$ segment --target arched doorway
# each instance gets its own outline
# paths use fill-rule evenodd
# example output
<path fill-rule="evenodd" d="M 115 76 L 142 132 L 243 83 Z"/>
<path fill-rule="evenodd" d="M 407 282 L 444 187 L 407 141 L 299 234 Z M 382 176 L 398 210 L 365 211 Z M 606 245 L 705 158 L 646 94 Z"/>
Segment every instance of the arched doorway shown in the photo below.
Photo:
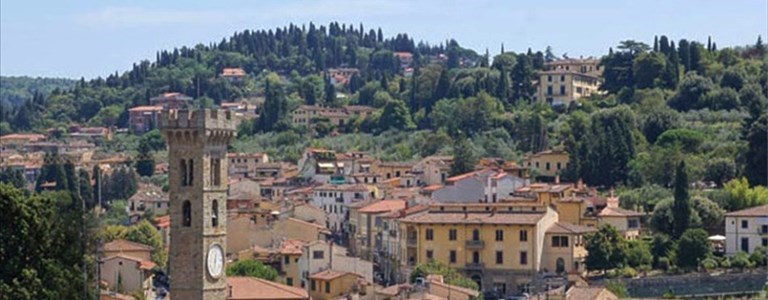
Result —
<path fill-rule="evenodd" d="M 556 273 L 563 273 L 565 270 L 565 263 L 563 258 L 558 258 L 556 261 Z"/>
<path fill-rule="evenodd" d="M 480 291 L 482 291 L 483 290 L 482 285 L 482 276 L 480 275 L 472 275 L 471 278 L 477 285 Z"/>

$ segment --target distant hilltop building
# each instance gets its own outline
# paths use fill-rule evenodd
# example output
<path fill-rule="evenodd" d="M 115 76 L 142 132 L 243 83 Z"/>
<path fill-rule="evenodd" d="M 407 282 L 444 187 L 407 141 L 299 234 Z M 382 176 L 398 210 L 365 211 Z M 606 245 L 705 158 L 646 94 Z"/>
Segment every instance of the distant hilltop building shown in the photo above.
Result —
<path fill-rule="evenodd" d="M 238 83 L 243 81 L 243 80 L 247 75 L 246 73 L 243 69 L 239 68 L 223 68 L 221 74 L 219 75 L 223 78 L 227 79 L 229 82 L 234 83 Z"/>
<path fill-rule="evenodd" d="M 545 101 L 551 105 L 567 105 L 583 97 L 598 93 L 600 83 L 603 70 L 599 64 L 600 60 L 592 58 L 585 59 L 565 59 L 557 60 L 545 63 L 545 70 L 538 73 L 539 78 L 536 97 L 538 101 Z"/>
<path fill-rule="evenodd" d="M 192 106 L 193 98 L 178 92 L 170 92 L 168 93 L 164 93 L 156 97 L 150 98 L 150 104 L 153 106 L 160 106 L 166 109 L 179 109 L 188 108 Z"/>

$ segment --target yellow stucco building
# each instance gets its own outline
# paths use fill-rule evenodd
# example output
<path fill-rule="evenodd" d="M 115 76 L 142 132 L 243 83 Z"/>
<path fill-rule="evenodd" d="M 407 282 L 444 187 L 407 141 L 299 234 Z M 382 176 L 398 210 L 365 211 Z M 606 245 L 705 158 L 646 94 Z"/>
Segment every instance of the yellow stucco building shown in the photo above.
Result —
<path fill-rule="evenodd" d="M 601 82 L 602 69 L 597 59 L 590 58 L 586 59 L 567 59 L 557 60 L 545 63 L 545 70 L 538 73 L 539 78 L 538 82 L 536 99 L 554 105 L 568 105 L 572 102 L 580 98 L 599 93 L 599 86 Z"/>
<path fill-rule="evenodd" d="M 312 299 L 320 300 L 333 299 L 347 295 L 352 292 L 363 291 L 364 289 L 363 285 L 364 281 L 361 276 L 354 273 L 340 271 L 329 269 L 310 275 L 310 295 Z"/>
<path fill-rule="evenodd" d="M 520 203 L 502 203 L 484 204 L 434 204 L 424 213 L 406 217 L 401 220 L 401 231 L 405 233 L 401 238 L 402 263 L 405 270 L 432 260 L 442 263 L 458 270 L 479 284 L 483 290 L 496 290 L 502 295 L 509 295 L 530 290 L 530 285 L 539 272 L 580 272 L 584 271 L 583 262 L 586 252 L 583 248 L 583 235 L 593 229 L 578 225 L 558 223 L 558 214 L 552 207 L 535 203 L 524 205 Z"/>
<path fill-rule="evenodd" d="M 548 177 L 550 180 L 559 175 L 562 171 L 568 167 L 569 159 L 568 153 L 563 150 L 557 149 L 552 149 L 532 154 L 526 157 L 524 163 L 527 168 L 535 172 L 533 173 L 538 177 Z"/>

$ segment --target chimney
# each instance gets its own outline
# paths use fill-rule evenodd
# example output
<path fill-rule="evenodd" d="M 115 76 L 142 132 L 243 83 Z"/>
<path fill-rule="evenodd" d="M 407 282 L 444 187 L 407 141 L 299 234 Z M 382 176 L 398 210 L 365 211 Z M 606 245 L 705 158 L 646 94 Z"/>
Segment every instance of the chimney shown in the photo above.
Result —
<path fill-rule="evenodd" d="M 557 175 L 555 177 L 555 184 L 560 184 L 560 177 L 561 176 Z"/>
<path fill-rule="evenodd" d="M 229 285 L 228 286 L 228 298 L 232 298 L 233 296 L 233 286 Z"/>
<path fill-rule="evenodd" d="M 606 201 L 606 205 L 607 207 L 618 208 L 619 206 L 619 198 L 614 195 L 614 191 L 615 190 L 611 189 L 610 194 Z"/>
<path fill-rule="evenodd" d="M 579 178 L 576 185 L 576 189 L 580 191 L 584 188 L 583 178 Z"/>

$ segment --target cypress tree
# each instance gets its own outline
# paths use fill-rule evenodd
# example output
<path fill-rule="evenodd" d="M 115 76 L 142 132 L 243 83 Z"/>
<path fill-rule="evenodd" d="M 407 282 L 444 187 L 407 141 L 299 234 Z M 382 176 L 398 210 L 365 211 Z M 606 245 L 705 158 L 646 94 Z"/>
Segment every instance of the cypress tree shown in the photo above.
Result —
<path fill-rule="evenodd" d="M 453 176 L 469 172 L 473 170 L 477 162 L 477 158 L 474 152 L 474 148 L 468 137 L 461 134 L 455 138 L 453 148 L 454 161 L 451 167 L 451 175 Z"/>
<path fill-rule="evenodd" d="M 659 40 L 659 52 L 660 52 L 668 56 L 670 53 L 670 47 L 668 38 L 664 35 L 662 35 Z"/>
<path fill-rule="evenodd" d="M 336 93 L 335 88 L 331 81 L 330 76 L 326 75 L 324 79 L 324 93 L 325 97 L 324 99 L 326 104 L 329 105 L 334 105 L 336 102 Z"/>
<path fill-rule="evenodd" d="M 88 208 L 92 208 L 95 203 L 93 195 L 93 189 L 90 182 L 91 180 L 89 173 L 84 169 L 80 169 L 78 175 L 78 179 L 80 198 L 86 203 Z"/>
<path fill-rule="evenodd" d="M 690 42 L 690 71 L 696 71 L 700 74 L 704 73 L 700 71 L 702 71 L 701 60 L 702 56 L 701 54 L 702 46 L 698 43 L 694 42 Z"/>
<path fill-rule="evenodd" d="M 678 55 L 680 60 L 680 64 L 684 67 L 686 72 L 690 70 L 690 46 L 689 42 L 685 39 L 681 39 L 678 44 Z"/>
<path fill-rule="evenodd" d="M 690 221 L 691 211 L 690 201 L 688 187 L 688 176 L 685 167 L 685 162 L 681 161 L 678 165 L 675 173 L 674 188 L 674 200 L 672 212 L 673 214 L 673 230 L 675 238 L 678 238 L 688 229 Z"/>
<path fill-rule="evenodd" d="M 504 103 L 508 103 L 509 99 L 509 79 L 505 67 L 501 66 L 500 75 L 498 83 L 496 87 L 495 95 L 494 96 L 499 99 Z"/>
<path fill-rule="evenodd" d="M 136 170 L 139 175 L 142 176 L 148 177 L 153 175 L 155 167 L 155 163 L 151 152 L 151 148 L 146 140 L 142 139 L 139 144 L 138 151 L 139 152 L 138 159 L 136 162 Z"/>
<path fill-rule="evenodd" d="M 653 49 L 654 52 L 659 52 L 659 45 L 658 36 L 654 36 L 654 40 Z"/>

